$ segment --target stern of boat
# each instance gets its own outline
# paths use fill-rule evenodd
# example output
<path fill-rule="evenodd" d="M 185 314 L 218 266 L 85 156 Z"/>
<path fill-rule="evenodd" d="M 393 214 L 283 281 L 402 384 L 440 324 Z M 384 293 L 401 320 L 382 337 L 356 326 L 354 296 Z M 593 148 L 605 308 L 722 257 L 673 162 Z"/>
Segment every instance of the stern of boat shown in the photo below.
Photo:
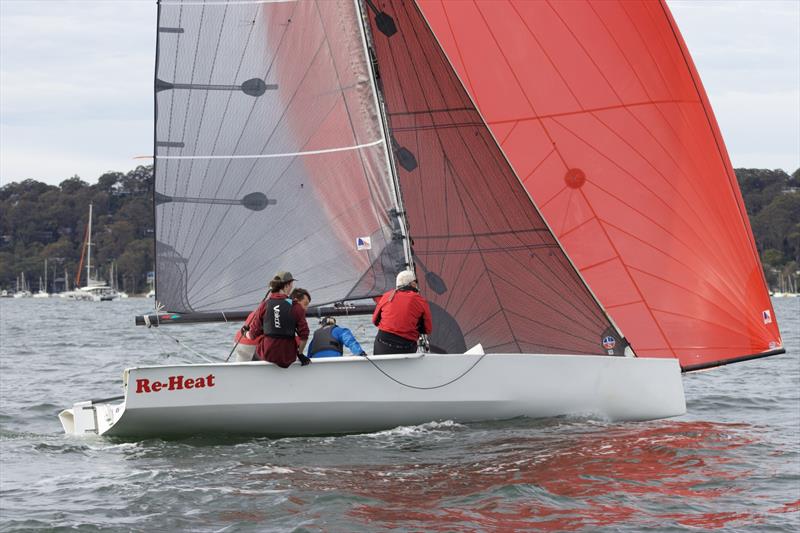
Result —
<path fill-rule="evenodd" d="M 72 408 L 61 411 L 58 416 L 64 430 L 65 434 L 78 436 L 93 435 L 102 435 L 120 418 L 125 409 L 125 401 L 117 404 L 91 401 L 76 402 Z"/>

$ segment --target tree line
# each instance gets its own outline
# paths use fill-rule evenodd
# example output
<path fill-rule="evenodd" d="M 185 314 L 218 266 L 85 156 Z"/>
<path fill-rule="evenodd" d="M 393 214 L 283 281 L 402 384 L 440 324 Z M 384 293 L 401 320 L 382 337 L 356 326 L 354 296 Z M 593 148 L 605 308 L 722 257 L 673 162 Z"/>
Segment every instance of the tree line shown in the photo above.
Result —
<path fill-rule="evenodd" d="M 38 278 L 44 278 L 44 259 L 48 259 L 48 288 L 50 292 L 63 291 L 66 278 L 70 287 L 74 286 L 87 224 L 89 202 L 94 205 L 92 263 L 97 266 L 97 277 L 109 281 L 110 267 L 114 262 L 118 287 L 131 294 L 148 291 L 147 273 L 154 270 L 153 219 L 153 166 L 140 166 L 128 173 L 108 172 L 99 177 L 96 184 L 88 184 L 75 175 L 55 186 L 31 180 L 6 184 L 0 188 L 0 288 L 14 290 L 17 277 L 24 271 L 33 290 L 38 290 Z M 735 169 L 768 282 L 772 288 L 777 288 L 779 281 L 789 276 L 796 278 L 800 262 L 800 168 L 790 176 L 782 170 L 752 169 Z M 81 272 L 81 280 L 85 285 L 85 272 Z"/>
<path fill-rule="evenodd" d="M 74 288 L 89 216 L 89 203 L 93 204 L 92 253 L 93 277 L 111 282 L 109 275 L 113 261 L 118 288 L 130 293 L 148 292 L 147 273 L 154 270 L 153 241 L 153 179 L 152 166 L 140 166 L 128 173 L 108 172 L 100 176 L 96 184 L 89 185 L 76 175 L 55 186 L 32 180 L 10 183 L 0 188 L 0 288 L 15 290 L 17 276 L 23 271 L 32 290 L 38 290 L 40 277 L 44 279 L 44 260 L 48 260 L 48 292 L 64 291 L 65 283 Z M 80 278 L 82 286 L 86 284 L 85 267 Z"/>

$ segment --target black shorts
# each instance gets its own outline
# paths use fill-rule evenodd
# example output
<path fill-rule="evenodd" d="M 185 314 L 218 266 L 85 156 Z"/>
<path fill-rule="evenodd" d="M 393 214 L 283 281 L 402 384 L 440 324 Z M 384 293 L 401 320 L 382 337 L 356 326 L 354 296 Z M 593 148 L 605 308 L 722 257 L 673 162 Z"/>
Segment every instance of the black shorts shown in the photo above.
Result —
<path fill-rule="evenodd" d="M 374 355 L 399 354 L 416 353 L 417 349 L 417 342 L 406 339 L 385 331 L 379 330 L 374 343 Z"/>

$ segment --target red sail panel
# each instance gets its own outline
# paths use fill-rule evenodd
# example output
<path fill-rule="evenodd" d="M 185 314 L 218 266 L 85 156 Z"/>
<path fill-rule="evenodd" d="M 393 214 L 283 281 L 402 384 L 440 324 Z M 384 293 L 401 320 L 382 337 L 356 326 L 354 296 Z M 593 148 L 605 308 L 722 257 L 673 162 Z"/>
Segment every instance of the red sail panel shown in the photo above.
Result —
<path fill-rule="evenodd" d="M 397 0 L 383 1 L 366 13 L 370 23 L 377 68 L 385 106 L 421 291 L 430 301 L 434 316 L 433 345 L 453 354 L 480 343 L 488 353 L 622 354 L 626 345 L 568 260 L 511 168 L 414 3 Z"/>
<path fill-rule="evenodd" d="M 640 356 L 678 357 L 684 369 L 711 366 L 718 362 L 781 350 L 782 343 L 739 188 L 708 99 L 678 30 L 664 2 L 476 0 L 452 3 L 435 0 L 417 0 L 423 14 L 518 175 L 583 276 Z"/>

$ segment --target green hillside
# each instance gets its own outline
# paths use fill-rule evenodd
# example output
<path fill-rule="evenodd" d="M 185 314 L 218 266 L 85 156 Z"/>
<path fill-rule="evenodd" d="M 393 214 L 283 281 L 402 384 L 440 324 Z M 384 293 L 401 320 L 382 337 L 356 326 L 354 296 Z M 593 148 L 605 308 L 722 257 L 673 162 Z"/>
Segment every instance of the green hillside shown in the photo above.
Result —
<path fill-rule="evenodd" d="M 18 274 L 24 271 L 33 290 L 38 290 L 38 278 L 44 276 L 44 259 L 48 258 L 50 292 L 63 290 L 65 269 L 70 287 L 74 285 L 87 223 L 89 202 L 93 203 L 94 214 L 93 233 L 93 264 L 98 266 L 98 277 L 107 280 L 111 261 L 116 262 L 119 287 L 129 293 L 147 292 L 146 276 L 153 268 L 153 246 L 152 167 L 141 166 L 128 173 L 110 172 L 103 175 L 92 186 L 76 176 L 54 186 L 31 180 L 4 185 L 0 190 L 0 288 L 14 290 Z M 738 169 L 736 171 L 766 275 L 771 287 L 776 287 L 781 276 L 796 276 L 800 259 L 800 168 L 791 176 L 782 170 Z"/>

